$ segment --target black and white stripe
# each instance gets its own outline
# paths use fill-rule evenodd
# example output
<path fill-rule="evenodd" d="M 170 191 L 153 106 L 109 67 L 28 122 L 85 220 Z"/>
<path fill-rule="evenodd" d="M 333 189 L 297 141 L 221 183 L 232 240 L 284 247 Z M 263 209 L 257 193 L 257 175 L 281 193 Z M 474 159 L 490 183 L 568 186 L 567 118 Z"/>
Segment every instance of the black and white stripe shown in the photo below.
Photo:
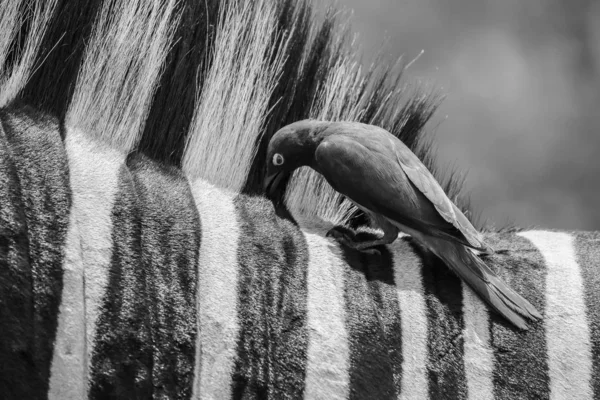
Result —
<path fill-rule="evenodd" d="M 600 398 L 600 302 L 597 295 L 598 234 L 536 231 L 487 235 L 493 246 L 510 252 L 488 258 L 489 265 L 542 312 L 545 320 L 519 333 L 493 313 L 435 258 L 406 238 L 400 238 L 380 255 L 366 255 L 343 249 L 326 237 L 321 221 L 296 216 L 299 224 L 277 215 L 270 201 L 218 188 L 209 182 L 227 182 L 256 193 L 256 177 L 265 161 L 257 156 L 249 172 L 216 163 L 220 160 L 250 160 L 264 123 L 265 139 L 280 126 L 308 115 L 341 115 L 346 100 L 322 101 L 339 87 L 364 120 L 390 127 L 413 147 L 434 106 L 426 99 L 412 99 L 406 108 L 397 108 L 397 77 L 389 68 L 363 76 L 353 68 L 354 54 L 339 44 L 340 28 L 331 17 L 317 25 L 306 2 L 264 0 L 241 11 L 235 3 L 208 1 L 203 8 L 188 2 L 128 0 L 96 0 L 76 7 L 59 0 L 50 26 L 41 18 L 21 28 L 25 36 L 48 29 L 44 39 L 18 41 L 42 49 L 25 63 L 40 65 L 32 80 L 14 75 L 10 88 L 0 86 L 0 214 L 0 393 L 2 398 L 180 398 L 433 399 Z M 219 76 L 215 81 L 194 84 L 200 62 L 210 71 L 214 32 L 230 34 L 243 59 L 236 59 L 220 48 L 220 71 L 203 72 L 200 81 Z M 211 171 L 206 177 L 202 146 L 184 151 L 183 142 L 202 133 L 202 126 L 211 128 Z M 258 77 L 265 68 L 286 81 L 227 79 L 227 72 L 251 65 L 259 66 L 247 76 Z M 179 120 L 179 88 L 186 86 L 186 102 L 203 93 L 204 101 L 188 106 Z M 278 42 L 277 65 L 245 48 L 265 49 Z M 53 65 L 43 64 L 48 51 L 66 31 L 68 40 L 50 56 Z M 239 104 L 218 94 L 245 94 L 255 100 Z M 25 10 L 34 0 L 7 0 L 0 3 Z M 19 104 L 21 100 L 57 114 L 67 122 Z M 69 66 L 64 74 L 55 70 L 63 60 Z M 167 27 L 188 11 L 180 26 Z M 167 64 L 158 92 L 158 72 Z M 0 79 L 13 70 L 2 64 Z M 243 145 L 227 146 L 243 134 Z M 96 15 L 104 16 L 100 28 L 93 24 Z M 214 98 L 201 91 L 210 86 Z M 183 170 L 177 166 L 182 158 L 187 161 Z M 189 43 L 203 42 L 201 51 Z M 254 128 L 245 132 L 250 117 Z M 351 79 L 341 79 L 349 69 Z"/>
<path fill-rule="evenodd" d="M 191 184 L 192 194 L 201 218 L 202 232 L 198 271 L 197 304 L 198 336 L 195 353 L 195 371 L 193 393 L 193 398 L 204 396 L 208 398 L 230 398 L 232 391 L 232 375 L 234 370 L 236 345 L 240 330 L 237 312 L 238 300 L 236 294 L 238 289 L 239 273 L 237 266 L 238 243 L 241 234 L 233 202 L 233 194 L 219 190 L 204 181 L 197 181 Z"/>
<path fill-rule="evenodd" d="M 345 306 L 343 289 L 344 285 L 344 265 L 340 250 L 332 247 L 328 241 L 320 235 L 310 232 L 304 232 L 308 248 L 307 282 L 307 325 L 309 341 L 306 364 L 307 374 L 305 384 L 305 398 L 323 398 L 329 396 L 333 399 L 344 399 L 349 397 L 349 380 L 348 371 L 350 362 L 349 355 L 349 340 L 348 333 L 345 327 Z"/>
<path fill-rule="evenodd" d="M 14 394 L 48 393 L 52 398 L 111 397 L 224 398 L 252 397 L 265 398 L 479 398 L 490 395 L 494 398 L 593 398 L 597 390 L 596 322 L 598 313 L 594 292 L 597 234 L 536 231 L 488 235 L 495 247 L 510 249 L 509 253 L 492 256 L 487 262 L 540 309 L 546 318 L 527 332 L 517 332 L 488 309 L 435 259 L 414 246 L 409 238 L 401 238 L 380 256 L 362 254 L 339 248 L 318 229 L 300 228 L 276 215 L 267 200 L 222 191 L 202 181 L 190 182 L 176 169 L 164 168 L 140 155 L 126 157 L 96 148 L 90 155 L 91 144 L 69 130 L 63 146 L 57 121 L 29 118 L 24 110 L 3 110 L 3 136 L 13 138 L 22 132 L 54 132 L 53 168 L 42 168 L 47 142 L 29 140 L 29 154 L 16 141 L 5 140 L 0 148 L 11 167 L 2 168 L 3 198 L 14 196 L 1 208 L 6 216 L 10 205 L 23 205 L 3 228 L 21 230 L 23 239 L 7 246 L 14 234 L 3 234 L 4 261 L 20 274 L 3 274 L 4 288 L 19 284 L 19 302 L 3 303 L 21 309 L 14 324 L 4 324 L 2 359 L 9 360 L 13 373 L 24 373 L 29 364 L 14 355 L 17 348 L 41 362 L 28 372 L 39 379 L 37 385 L 28 379 L 12 389 Z M 44 273 L 28 253 L 47 244 L 42 224 L 61 221 L 64 233 L 57 245 L 55 268 Z M 53 211 L 57 217 L 35 220 L 35 201 Z M 97 172 L 88 166 L 102 167 L 103 174 L 83 182 L 82 176 Z M 43 364 L 44 344 L 55 334 L 56 338 Z M 26 187 L 37 171 L 44 171 L 37 185 Z M 50 305 L 45 296 L 60 298 L 60 307 Z M 85 158 L 94 157 L 95 162 L 83 164 Z"/>
<path fill-rule="evenodd" d="M 591 378 L 590 385 L 594 398 L 600 398 L 600 323 L 598 323 L 600 316 L 600 299 L 597 288 L 599 287 L 600 281 L 598 274 L 598 263 L 596 259 L 599 249 L 599 239 L 595 232 L 578 232 L 570 234 L 575 253 L 575 260 L 579 266 L 584 290 L 585 314 L 589 331 L 589 348 L 591 352 Z"/>
<path fill-rule="evenodd" d="M 494 352 L 494 371 L 493 375 L 494 393 L 498 398 L 509 398 L 517 396 L 548 397 L 548 373 L 545 358 L 539 355 L 547 353 L 545 337 L 545 325 L 537 324 L 536 329 L 531 329 L 527 332 L 518 334 L 495 315 L 490 315 L 493 322 L 490 332 L 490 342 Z M 528 241 L 518 236 L 505 234 L 497 236 L 489 243 L 499 249 L 514 249 L 516 256 L 509 257 L 503 256 L 494 257 L 493 264 L 500 275 L 520 293 L 528 294 L 527 298 L 539 310 L 542 315 L 546 316 L 546 309 L 543 297 L 546 283 L 543 259 L 538 250 Z"/>
<path fill-rule="evenodd" d="M 39 113 L 28 107 L 0 110 L 0 281 L 2 326 L 0 337 L 3 359 L 0 375 L 0 392 L 14 398 L 40 398 L 47 393 L 57 328 L 59 307 L 64 289 L 63 285 L 64 271 L 62 267 L 69 215 L 71 207 L 71 194 L 65 149 L 62 142 L 62 130 L 57 120 Z"/>
<path fill-rule="evenodd" d="M 592 397 L 591 382 L 592 363 L 589 328 L 584 298 L 584 291 L 580 267 L 576 259 L 573 237 L 567 233 L 555 232 L 540 232 L 534 233 L 526 232 L 519 235 L 528 239 L 541 252 L 546 268 L 545 291 L 545 334 L 547 353 L 547 364 L 550 395 L 555 398 L 588 398 Z"/>
<path fill-rule="evenodd" d="M 187 180 L 180 171 L 172 167 L 164 167 L 136 153 L 126 160 L 134 182 L 135 194 L 139 203 L 141 266 L 145 271 L 147 299 L 144 303 L 148 314 L 150 337 L 155 346 L 152 358 L 152 379 L 156 397 L 190 396 L 193 390 L 197 331 L 196 314 L 200 241 L 202 236 L 200 220 Z"/>

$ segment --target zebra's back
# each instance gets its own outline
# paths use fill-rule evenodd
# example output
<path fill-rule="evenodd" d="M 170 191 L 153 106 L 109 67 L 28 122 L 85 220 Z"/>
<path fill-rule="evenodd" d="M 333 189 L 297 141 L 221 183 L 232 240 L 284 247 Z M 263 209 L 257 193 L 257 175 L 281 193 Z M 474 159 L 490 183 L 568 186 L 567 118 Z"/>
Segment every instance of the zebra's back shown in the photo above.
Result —
<path fill-rule="evenodd" d="M 542 312 L 545 320 L 520 333 L 490 312 L 441 262 L 403 236 L 378 256 L 342 249 L 324 236 L 325 228 L 279 218 L 265 199 L 225 191 L 137 154 L 120 154 L 59 125 L 58 121 L 26 108 L 1 109 L 0 168 L 2 287 L 2 311 L 0 391 L 8 398 L 113 398 L 234 398 L 491 398 L 599 398 L 598 332 L 600 307 L 596 293 L 598 233 L 589 232 L 513 232 L 488 234 L 487 238 L 495 248 L 509 250 L 486 260 L 506 281 Z"/>

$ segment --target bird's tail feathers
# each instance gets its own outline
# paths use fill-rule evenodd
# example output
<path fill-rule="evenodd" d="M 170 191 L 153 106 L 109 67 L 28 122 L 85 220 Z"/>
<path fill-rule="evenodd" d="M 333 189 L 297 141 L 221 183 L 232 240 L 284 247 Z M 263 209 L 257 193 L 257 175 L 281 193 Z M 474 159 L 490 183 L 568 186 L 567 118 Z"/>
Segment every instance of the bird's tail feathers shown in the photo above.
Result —
<path fill-rule="evenodd" d="M 528 329 L 526 322 L 522 317 L 532 320 L 541 319 L 541 314 L 524 298 L 513 290 L 503 281 L 480 259 L 469 249 L 460 244 L 436 238 L 428 238 L 427 243 L 428 247 L 440 258 L 489 305 L 519 328 L 524 330 Z"/>
<path fill-rule="evenodd" d="M 493 248 L 482 241 L 476 245 L 470 242 L 469 240 L 460 238 L 458 235 L 452 234 L 442 231 L 438 229 L 431 229 L 430 232 L 432 236 L 438 237 L 447 241 L 453 242 L 460 245 L 463 245 L 471 249 L 476 251 L 481 254 L 490 255 L 494 254 L 496 252 Z"/>

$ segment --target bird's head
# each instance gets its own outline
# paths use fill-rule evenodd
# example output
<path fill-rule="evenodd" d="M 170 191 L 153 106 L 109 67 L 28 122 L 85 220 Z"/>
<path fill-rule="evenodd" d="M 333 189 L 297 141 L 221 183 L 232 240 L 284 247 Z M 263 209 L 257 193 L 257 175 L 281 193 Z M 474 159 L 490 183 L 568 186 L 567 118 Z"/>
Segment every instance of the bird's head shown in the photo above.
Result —
<path fill-rule="evenodd" d="M 271 198 L 282 182 L 288 179 L 294 170 L 302 166 L 312 166 L 314 169 L 314 157 L 315 151 L 321 139 L 319 134 L 327 127 L 327 123 L 322 121 L 310 120 L 304 120 L 293 123 L 282 128 L 274 134 L 269 143 L 267 153 L 267 167 L 263 185 L 266 193 Z"/>

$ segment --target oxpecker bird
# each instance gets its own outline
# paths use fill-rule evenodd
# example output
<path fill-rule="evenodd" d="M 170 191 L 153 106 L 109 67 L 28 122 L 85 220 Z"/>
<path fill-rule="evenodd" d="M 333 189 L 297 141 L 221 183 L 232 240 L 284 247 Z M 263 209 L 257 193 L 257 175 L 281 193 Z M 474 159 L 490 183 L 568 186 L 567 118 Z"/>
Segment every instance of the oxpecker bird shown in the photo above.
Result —
<path fill-rule="evenodd" d="M 452 202 L 432 175 L 413 152 L 396 137 L 382 128 L 355 122 L 331 122 L 304 120 L 289 125 L 279 130 L 272 138 L 268 147 L 267 159 L 268 165 L 264 184 L 267 194 L 271 197 L 280 183 L 299 167 L 308 166 L 321 174 L 334 189 L 348 198 L 369 216 L 374 224 L 383 230 L 383 236 L 376 240 L 357 242 L 334 227 L 328 234 L 347 246 L 362 251 L 369 250 L 374 246 L 390 244 L 397 238 L 399 231 L 407 233 L 437 256 L 493 308 L 519 328 L 528 329 L 522 316 L 531 319 L 541 318 L 540 314 L 529 302 L 510 288 L 477 256 L 476 252 L 489 254 L 493 252 L 467 218 Z"/>

